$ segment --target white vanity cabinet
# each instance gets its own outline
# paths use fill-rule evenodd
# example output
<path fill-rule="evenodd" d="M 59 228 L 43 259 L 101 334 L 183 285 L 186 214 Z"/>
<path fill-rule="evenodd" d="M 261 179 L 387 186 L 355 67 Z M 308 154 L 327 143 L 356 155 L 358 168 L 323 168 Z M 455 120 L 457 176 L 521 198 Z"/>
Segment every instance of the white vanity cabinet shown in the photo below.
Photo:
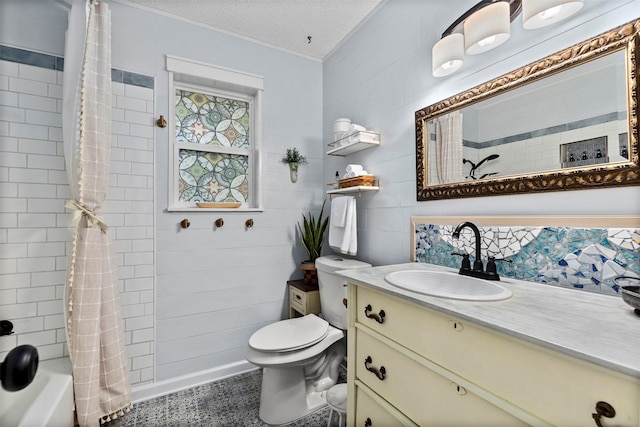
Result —
<path fill-rule="evenodd" d="M 439 426 L 516 426 L 521 425 L 596 426 L 593 416 L 598 401 L 606 401 L 616 410 L 615 418 L 601 418 L 602 426 L 640 426 L 640 380 L 473 323 L 352 281 L 349 286 L 348 373 L 349 377 L 348 426 L 428 425 Z"/>

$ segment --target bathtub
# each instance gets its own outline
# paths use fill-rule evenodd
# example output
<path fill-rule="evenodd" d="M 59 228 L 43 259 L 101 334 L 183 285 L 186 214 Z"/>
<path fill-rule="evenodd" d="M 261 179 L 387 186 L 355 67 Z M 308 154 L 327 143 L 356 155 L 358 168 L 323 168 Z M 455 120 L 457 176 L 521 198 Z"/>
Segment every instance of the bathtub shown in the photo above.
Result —
<path fill-rule="evenodd" d="M 5 427 L 73 427 L 74 423 L 73 396 L 73 384 L 69 362 L 67 358 L 41 361 L 38 370 L 32 383 L 22 390 L 15 392 L 8 392 L 0 387 L 0 426 Z"/>

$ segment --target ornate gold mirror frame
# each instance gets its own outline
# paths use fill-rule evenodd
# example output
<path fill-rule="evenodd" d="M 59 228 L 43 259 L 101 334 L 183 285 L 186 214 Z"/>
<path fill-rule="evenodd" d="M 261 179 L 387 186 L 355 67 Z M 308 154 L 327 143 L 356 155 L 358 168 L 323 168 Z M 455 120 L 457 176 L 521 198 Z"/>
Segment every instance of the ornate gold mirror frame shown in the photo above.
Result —
<path fill-rule="evenodd" d="M 640 36 L 640 20 L 636 20 L 563 50 L 485 83 L 415 112 L 416 150 L 417 201 L 513 194 L 584 189 L 640 184 L 640 172 L 638 122 L 638 99 L 640 91 L 638 84 L 638 47 Z M 427 185 L 427 153 L 425 125 L 430 119 L 448 113 L 557 73 L 580 64 L 596 59 L 619 50 L 626 50 L 626 67 L 629 131 L 629 162 L 618 163 L 500 178 L 492 178 L 447 184 Z"/>

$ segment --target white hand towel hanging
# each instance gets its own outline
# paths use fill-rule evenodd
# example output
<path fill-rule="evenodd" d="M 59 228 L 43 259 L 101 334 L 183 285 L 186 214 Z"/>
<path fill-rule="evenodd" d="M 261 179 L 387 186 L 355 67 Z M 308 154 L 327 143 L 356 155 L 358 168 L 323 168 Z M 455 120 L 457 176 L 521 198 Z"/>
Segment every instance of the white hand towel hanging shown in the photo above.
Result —
<path fill-rule="evenodd" d="M 346 222 L 347 204 L 346 197 L 340 197 L 332 201 L 331 204 L 330 223 L 330 227 L 343 228 L 345 227 Z"/>
<path fill-rule="evenodd" d="M 356 201 L 354 196 L 342 196 L 333 199 L 329 227 L 329 246 L 335 251 L 339 253 L 351 255 L 356 255 L 357 249 L 357 232 L 356 209 Z M 344 218 L 344 222 L 340 221 Z"/>

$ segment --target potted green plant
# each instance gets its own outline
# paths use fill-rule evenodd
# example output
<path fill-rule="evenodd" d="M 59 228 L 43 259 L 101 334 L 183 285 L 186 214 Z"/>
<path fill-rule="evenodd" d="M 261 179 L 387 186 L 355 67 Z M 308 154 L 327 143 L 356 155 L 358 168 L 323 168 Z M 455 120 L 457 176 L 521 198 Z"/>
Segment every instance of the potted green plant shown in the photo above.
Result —
<path fill-rule="evenodd" d="M 290 178 L 293 183 L 297 182 L 297 174 L 299 165 L 307 164 L 307 160 L 305 156 L 301 155 L 297 148 L 288 148 L 286 154 L 282 159 L 282 162 L 288 164 L 290 169 Z"/>
<path fill-rule="evenodd" d="M 308 259 L 302 262 L 301 267 L 305 282 L 311 285 L 317 285 L 317 274 L 315 266 L 315 260 L 320 257 L 324 240 L 324 234 L 327 228 L 329 218 L 328 216 L 323 219 L 324 209 L 326 203 L 326 199 L 322 203 L 321 211 L 316 219 L 309 211 L 308 216 L 303 215 L 303 223 L 298 222 L 297 227 L 300 237 L 308 253 Z"/>

